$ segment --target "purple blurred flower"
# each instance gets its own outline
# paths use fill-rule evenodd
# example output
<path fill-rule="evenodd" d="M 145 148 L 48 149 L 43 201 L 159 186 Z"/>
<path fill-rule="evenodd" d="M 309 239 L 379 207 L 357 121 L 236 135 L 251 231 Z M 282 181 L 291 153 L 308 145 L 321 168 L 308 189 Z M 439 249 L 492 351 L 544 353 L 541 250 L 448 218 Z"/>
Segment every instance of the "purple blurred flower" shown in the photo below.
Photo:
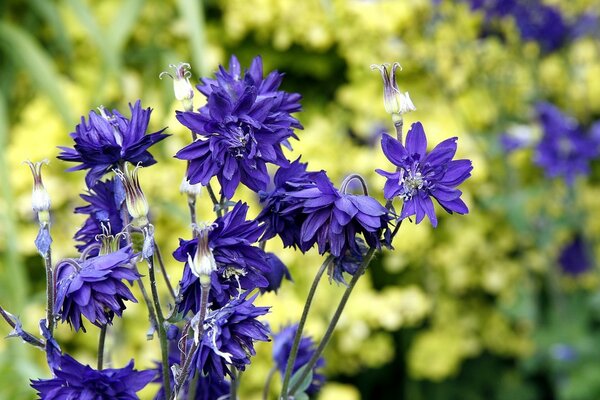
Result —
<path fill-rule="evenodd" d="M 291 350 L 294 338 L 298 328 L 298 324 L 283 327 L 277 334 L 273 334 L 273 358 L 282 376 L 285 374 L 286 367 Z M 311 338 L 303 335 L 300 342 L 296 359 L 292 371 L 292 375 L 302 367 L 306 365 L 315 352 L 315 344 Z M 325 363 L 323 357 L 320 357 L 313 368 L 313 379 L 306 392 L 309 395 L 314 395 L 319 391 L 325 380 L 324 376 L 316 372 L 316 370 L 323 367 Z"/>
<path fill-rule="evenodd" d="M 318 174 L 317 172 L 307 172 L 307 163 L 301 163 L 299 158 L 287 166 L 280 167 L 274 176 L 274 188 L 269 192 L 260 192 L 260 200 L 263 205 L 263 209 L 256 219 L 264 224 L 265 230 L 262 240 L 267 240 L 279 235 L 285 247 L 299 247 L 303 252 L 311 248 L 302 245 L 300 234 L 301 226 L 306 219 L 307 215 L 302 213 L 301 207 L 303 200 L 289 195 L 303 189 L 314 186 L 315 179 Z"/>
<path fill-rule="evenodd" d="M 50 379 L 32 380 L 31 386 L 35 389 L 42 400 L 66 400 L 73 399 L 106 400 L 110 399 L 125 400 L 134 400 L 140 398 L 135 394 L 147 385 L 154 377 L 157 371 L 153 370 L 138 371 L 133 369 L 133 359 L 125 368 L 115 369 L 94 370 L 90 366 L 81 364 L 70 356 L 65 354 L 59 357 L 58 364 L 53 370 L 54 378 Z"/>
<path fill-rule="evenodd" d="M 209 300 L 215 306 L 223 305 L 229 301 L 231 297 L 239 295 L 240 290 L 250 290 L 267 287 L 270 283 L 265 276 L 269 273 L 271 269 L 264 251 L 253 245 L 263 233 L 263 228 L 259 226 L 257 221 L 246 221 L 246 215 L 249 208 L 246 204 L 238 202 L 231 211 L 216 220 L 208 234 L 208 245 L 212 252 L 217 265 L 217 271 L 212 272 L 210 296 Z M 190 240 L 180 239 L 180 246 L 173 254 L 175 259 L 181 262 L 185 262 L 183 276 L 180 282 L 180 295 L 182 300 L 179 304 L 179 311 L 185 313 L 191 310 L 195 314 L 200 308 L 201 287 L 198 277 L 193 274 L 188 264 L 188 254 L 193 258 L 196 252 L 198 238 Z"/>
<path fill-rule="evenodd" d="M 289 162 L 282 152 L 281 144 L 289 148 L 288 138 L 296 137 L 292 128 L 302 128 L 298 121 L 289 114 L 300 111 L 300 95 L 277 90 L 284 75 L 274 71 L 264 78 L 261 57 L 256 57 L 247 71 L 242 75 L 240 65 L 236 57 L 232 55 L 229 65 L 229 71 L 221 66 L 216 74 L 216 79 L 204 79 L 197 89 L 207 97 L 207 104 L 200 108 L 198 112 L 177 112 L 177 118 L 182 124 L 202 137 L 179 151 L 175 156 L 180 159 L 189 160 L 188 179 L 192 184 L 200 183 L 206 186 L 213 176 L 217 176 L 225 197 L 231 198 L 240 182 L 254 191 L 265 190 L 269 181 L 266 162 L 285 167 Z"/>
<path fill-rule="evenodd" d="M 205 330 L 198 349 L 194 355 L 196 368 L 201 372 L 210 376 L 220 379 L 232 374 L 229 366 L 233 366 L 242 371 L 250 362 L 250 357 L 255 354 L 254 341 L 269 341 L 269 329 L 264 323 L 260 322 L 256 318 L 267 313 L 270 307 L 257 307 L 252 304 L 257 295 L 246 298 L 248 291 L 239 297 L 232 300 L 221 308 L 209 312 L 204 321 Z"/>
<path fill-rule="evenodd" d="M 67 170 L 72 171 L 89 169 L 86 178 L 86 184 L 90 188 L 108 172 L 112 169 L 127 161 L 135 165 L 150 166 L 156 162 L 148 150 L 149 147 L 169 136 L 161 131 L 146 135 L 151 112 L 150 108 L 142 109 L 139 99 L 134 106 L 130 105 L 131 113 L 131 119 L 126 118 L 116 110 L 111 113 L 100 107 L 100 115 L 91 110 L 87 124 L 83 116 L 80 124 L 76 125 L 76 131 L 70 134 L 75 142 L 74 148 L 59 147 L 62 151 L 58 158 L 65 161 L 81 163 Z"/>
<path fill-rule="evenodd" d="M 286 195 L 298 201 L 296 206 L 286 208 L 284 214 L 295 215 L 299 210 L 307 216 L 302 225 L 300 233 L 301 250 L 305 250 L 317 243 L 320 255 L 329 252 L 335 257 L 339 257 L 349 249 L 355 252 L 359 251 L 356 239 L 356 234 L 362 234 L 369 246 L 380 249 L 382 232 L 388 227 L 389 216 L 387 210 L 376 200 L 368 196 L 340 193 L 333 185 L 325 173 L 321 171 L 314 176 L 314 184 L 288 194 Z"/>
<path fill-rule="evenodd" d="M 265 274 L 265 276 L 269 282 L 268 286 L 264 288 L 260 288 L 261 293 L 273 291 L 276 293 L 280 287 L 284 278 L 292 282 L 292 279 L 290 273 L 286 265 L 273 253 L 268 252 L 266 255 L 267 261 L 271 268 L 269 272 Z"/>
<path fill-rule="evenodd" d="M 588 135 L 574 119 L 564 114 L 556 107 L 548 103 L 539 103 L 537 107 L 537 112 L 543 131 L 543 136 L 536 149 L 535 162 L 543 168 L 548 177 L 564 177 L 568 185 L 572 185 L 577 175 L 588 175 L 590 161 L 599 155 L 599 141 L 592 135 Z"/>
<path fill-rule="evenodd" d="M 89 203 L 88 205 L 75 208 L 75 213 L 89 215 L 81 228 L 77 232 L 74 236 L 75 240 L 83 243 L 76 246 L 79 252 L 83 252 L 91 246 L 99 244 L 97 237 L 102 234 L 110 234 L 115 235 L 122 231 L 123 227 L 120 209 L 123 198 L 119 199 L 119 193 L 118 186 L 122 186 L 120 181 L 112 178 L 106 181 L 98 181 L 89 190 L 87 194 L 79 195 L 82 199 Z M 90 250 L 89 255 L 94 256 L 98 255 L 98 250 Z M 126 244 L 123 238 L 122 245 Z"/>
<path fill-rule="evenodd" d="M 569 243 L 562 249 L 558 259 L 559 264 L 563 272 L 568 275 L 576 276 L 589 270 L 592 266 L 591 252 L 583 236 L 578 233 L 570 243 Z"/>
<path fill-rule="evenodd" d="M 416 223 L 420 223 L 427 214 L 433 226 L 437 227 L 437 219 L 431 197 L 435 198 L 440 205 L 450 214 L 454 212 L 461 214 L 468 214 L 468 208 L 460 198 L 462 192 L 454 188 L 469 178 L 472 167 L 471 160 L 452 160 L 457 148 L 456 137 L 445 140 L 436 146 L 430 153 L 426 153 L 427 139 L 421 122 L 415 122 L 407 134 L 405 145 L 388 135 L 382 136 L 382 148 L 385 155 L 398 169 L 394 172 L 388 172 L 378 169 L 377 172 L 387 178 L 384 188 L 384 195 L 388 200 L 399 196 L 404 200 L 399 220 L 416 215 Z"/>
<path fill-rule="evenodd" d="M 121 280 L 126 280 L 131 283 L 141 276 L 132 268 L 135 256 L 130 245 L 115 252 L 82 260 L 64 260 L 57 265 L 56 272 L 57 293 L 55 307 L 55 313 L 61 316 L 62 321 L 68 321 L 77 332 L 81 328 L 85 331 L 81 317 L 82 313 L 91 323 L 98 326 L 111 323 L 115 313 L 120 317 L 125 307 L 124 300 L 137 302 L 130 290 Z"/>

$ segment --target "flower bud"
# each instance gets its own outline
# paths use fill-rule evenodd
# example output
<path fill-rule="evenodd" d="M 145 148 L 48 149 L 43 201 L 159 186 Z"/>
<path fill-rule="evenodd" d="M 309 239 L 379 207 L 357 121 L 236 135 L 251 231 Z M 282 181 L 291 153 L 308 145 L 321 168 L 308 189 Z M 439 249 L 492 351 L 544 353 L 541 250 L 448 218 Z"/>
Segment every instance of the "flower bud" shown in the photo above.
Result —
<path fill-rule="evenodd" d="M 138 172 L 139 166 L 136 166 L 130 174 L 129 170 L 125 162 L 124 172 L 119 170 L 114 171 L 123 183 L 125 189 L 126 199 L 126 203 L 129 214 L 136 220 L 141 227 L 148 224 L 147 216 L 149 211 L 149 205 L 141 188 L 139 183 Z"/>
<path fill-rule="evenodd" d="M 43 160 L 34 164 L 29 160 L 24 162 L 30 166 L 34 182 L 32 192 L 32 210 L 38 214 L 39 223 L 49 223 L 49 212 L 51 204 L 49 195 L 44 186 L 41 175 L 41 169 L 43 164 L 48 164 L 48 160 Z"/>
<path fill-rule="evenodd" d="M 399 90 L 396 81 L 396 69 L 400 67 L 399 63 L 396 62 L 391 65 L 391 71 L 388 69 L 390 64 L 371 65 L 372 70 L 377 69 L 380 71 L 384 82 L 384 105 L 386 112 L 392 115 L 401 115 L 416 109 L 410 98 L 408 92 L 402 93 Z"/>
<path fill-rule="evenodd" d="M 185 176 L 184 176 L 180 185 L 179 189 L 181 194 L 186 194 L 189 196 L 196 197 L 200 195 L 201 194 L 202 186 L 200 183 L 194 184 L 190 184 L 187 177 Z"/>
<path fill-rule="evenodd" d="M 173 85 L 175 98 L 180 101 L 181 101 L 185 111 L 191 111 L 193 108 L 193 99 L 194 93 L 192 85 L 190 83 L 189 79 L 191 75 L 189 63 L 179 63 L 178 65 L 170 64 L 169 67 L 173 68 L 175 72 L 174 76 L 164 70 L 159 76 L 160 80 L 164 76 L 168 76 L 173 79 Z"/>
<path fill-rule="evenodd" d="M 213 229 L 209 226 L 197 230 L 198 238 L 197 250 L 193 258 L 188 254 L 188 262 L 192 272 L 195 276 L 199 277 L 201 285 L 204 287 L 209 286 L 212 272 L 217 270 L 217 266 L 211 249 L 208 244 L 208 234 Z"/>

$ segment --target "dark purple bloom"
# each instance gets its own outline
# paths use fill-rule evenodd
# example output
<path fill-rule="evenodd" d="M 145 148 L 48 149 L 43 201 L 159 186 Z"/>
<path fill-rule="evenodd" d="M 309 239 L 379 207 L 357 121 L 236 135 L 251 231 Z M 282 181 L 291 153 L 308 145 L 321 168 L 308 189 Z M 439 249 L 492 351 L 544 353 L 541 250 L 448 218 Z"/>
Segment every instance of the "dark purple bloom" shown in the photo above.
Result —
<path fill-rule="evenodd" d="M 122 185 L 120 181 L 112 178 L 106 181 L 98 181 L 90 188 L 88 193 L 79 196 L 90 204 L 75 208 L 75 213 L 83 214 L 87 214 L 88 217 L 81 228 L 77 232 L 73 238 L 82 243 L 76 246 L 79 252 L 83 252 L 91 246 L 95 246 L 99 244 L 97 237 L 102 234 L 109 234 L 116 235 L 123 230 L 123 226 L 120 209 L 123 200 L 119 195 Z M 98 255 L 98 250 L 91 250 L 89 254 L 93 256 Z"/>
<path fill-rule="evenodd" d="M 269 341 L 269 327 L 255 318 L 268 313 L 269 307 L 255 307 L 253 302 L 257 294 L 246 299 L 247 293 L 242 293 L 239 297 L 232 300 L 221 308 L 208 313 L 204 321 L 205 331 L 199 347 L 194 356 L 196 368 L 201 372 L 217 378 L 223 378 L 227 375 L 231 375 L 230 365 L 240 370 L 244 370 L 250 362 L 250 357 L 255 354 L 254 341 Z"/>
<path fill-rule="evenodd" d="M 292 282 L 292 279 L 289 271 L 285 264 L 273 253 L 268 252 L 266 255 L 267 261 L 271 268 L 269 272 L 265 274 L 269 284 L 266 288 L 260 288 L 261 293 L 269 292 L 272 291 L 277 292 L 281 285 L 284 278 Z"/>
<path fill-rule="evenodd" d="M 583 236 L 579 234 L 577 234 L 572 241 L 563 248 L 559 256 L 558 262 L 563 272 L 568 275 L 576 276 L 589 270 L 592 266 L 591 252 Z"/>
<path fill-rule="evenodd" d="M 564 177 L 568 185 L 572 185 L 577 175 L 589 175 L 590 161 L 598 156 L 599 142 L 593 135 L 588 135 L 576 120 L 564 114 L 554 106 L 548 103 L 539 103 L 537 107 L 537 112 L 543 131 L 543 136 L 536 149 L 535 162 L 543 168 L 548 177 Z"/>
<path fill-rule="evenodd" d="M 31 386 L 37 391 L 41 400 L 68 400 L 72 399 L 91 400 L 134 400 L 140 398 L 135 394 L 147 385 L 154 377 L 157 371 L 153 370 L 138 371 L 133 368 L 133 359 L 125 368 L 115 369 L 94 370 L 90 366 L 81 364 L 67 354 L 60 356 L 59 365 L 53 368 L 54 378 L 50 379 L 32 380 Z"/>
<path fill-rule="evenodd" d="M 150 108 L 142 109 L 139 99 L 134 106 L 130 105 L 131 113 L 131 119 L 126 118 L 116 110 L 111 113 L 102 108 L 100 109 L 101 115 L 91 110 L 87 124 L 83 116 L 80 124 L 76 125 L 76 131 L 70 134 L 75 142 L 74 149 L 66 147 L 59 147 L 62 151 L 57 158 L 67 161 L 81 163 L 78 165 L 67 170 L 72 171 L 89 169 L 86 178 L 86 184 L 90 188 L 108 172 L 112 169 L 119 167 L 123 162 L 127 161 L 135 165 L 150 166 L 156 162 L 148 150 L 149 147 L 169 136 L 161 131 L 146 135 L 151 112 Z"/>
<path fill-rule="evenodd" d="M 274 189 L 269 192 L 260 192 L 260 200 L 263 205 L 263 209 L 256 219 L 264 224 L 265 232 L 262 240 L 267 240 L 279 235 L 285 247 L 299 247 L 303 252 L 311 248 L 302 245 L 300 234 L 301 227 L 308 215 L 302 213 L 301 207 L 303 200 L 289 195 L 313 185 L 318 172 L 306 172 L 307 164 L 299 162 L 299 158 L 287 166 L 280 167 L 274 176 Z"/>
<path fill-rule="evenodd" d="M 240 290 L 250 290 L 267 287 L 270 283 L 265 276 L 271 269 L 264 251 L 253 245 L 263 233 L 263 228 L 259 226 L 257 221 L 246 221 L 248 207 L 245 203 L 238 202 L 231 211 L 216 220 L 208 233 L 208 246 L 212 252 L 217 265 L 217 271 L 213 272 L 211 278 L 210 302 L 215 306 L 223 305 L 229 301 L 231 297 L 239 296 Z M 201 287 L 198 277 L 193 274 L 188 263 L 188 256 L 194 257 L 198 242 L 198 238 L 190 240 L 180 240 L 180 246 L 173 254 L 177 261 L 186 262 L 180 286 L 180 295 L 182 300 L 179 304 L 179 311 L 185 313 L 191 310 L 194 314 L 199 311 L 201 294 Z"/>
<path fill-rule="evenodd" d="M 366 242 L 372 247 L 379 248 L 381 244 L 380 239 L 383 231 L 387 229 L 389 218 L 387 210 L 376 200 L 368 196 L 342 193 L 337 190 L 323 171 L 315 175 L 313 184 L 307 187 L 286 195 L 298 200 L 297 205 L 285 209 L 285 214 L 295 215 L 299 209 L 306 217 L 301 228 L 300 234 L 301 250 L 305 250 L 317 243 L 320 255 L 329 252 L 336 257 L 343 255 L 349 249 L 355 252 L 359 251 L 356 238 L 356 234 L 362 234 Z"/>
<path fill-rule="evenodd" d="M 132 266 L 135 256 L 130 245 L 115 252 L 82 260 L 64 260 L 57 265 L 56 272 L 57 291 L 55 307 L 55 313 L 61 316 L 63 321 L 68 321 L 75 330 L 85 329 L 82 322 L 81 315 L 97 326 L 111 323 L 115 313 L 120 317 L 125 307 L 124 300 L 137 302 L 130 290 L 121 280 L 126 280 L 131 283 L 141 277 Z"/>
<path fill-rule="evenodd" d="M 266 163 L 284 166 L 289 163 L 282 151 L 281 145 L 289 146 L 288 139 L 295 136 L 293 128 L 302 128 L 298 121 L 289 114 L 300 111 L 300 95 L 277 90 L 284 75 L 274 71 L 263 78 L 262 60 L 259 56 L 254 59 L 249 69 L 242 74 L 240 65 L 236 57 L 232 55 L 228 70 L 221 66 L 216 74 L 216 79 L 204 79 L 197 89 L 207 97 L 207 104 L 195 112 L 177 112 L 177 118 L 183 124 L 201 137 L 177 153 L 176 158 L 190 160 L 187 177 L 190 183 L 207 185 L 213 176 L 217 176 L 225 197 L 231 198 L 240 182 L 255 191 L 266 189 L 269 179 Z"/>
<path fill-rule="evenodd" d="M 358 252 L 348 249 L 343 256 L 333 258 L 333 267 L 328 269 L 329 278 L 339 283 L 341 283 L 347 286 L 347 283 L 344 278 L 344 273 L 354 275 L 364 260 L 364 255 L 367 253 L 368 249 L 364 241 L 359 238 L 357 241 Z"/>
<path fill-rule="evenodd" d="M 388 135 L 382 136 L 382 148 L 385 155 L 397 168 L 395 172 L 388 172 L 378 169 L 377 172 L 387 178 L 384 188 L 384 196 L 388 199 L 399 197 L 403 199 L 403 205 L 399 220 L 416 215 L 416 223 L 420 223 L 427 214 L 433 226 L 437 227 L 437 218 L 435 214 L 432 197 L 450 214 L 454 212 L 461 214 L 468 214 L 468 208 L 460 198 L 462 192 L 454 188 L 469 178 L 472 167 L 471 160 L 452 160 L 457 148 L 456 137 L 445 140 L 436 146 L 430 153 L 426 153 L 427 141 L 423 127 L 420 122 L 415 122 L 407 134 L 405 145 Z"/>
<path fill-rule="evenodd" d="M 285 374 L 286 367 L 291 350 L 294 338 L 298 328 L 298 324 L 287 326 L 282 328 L 279 333 L 273 335 L 273 358 L 282 376 Z M 303 335 L 300 342 L 296 359 L 293 368 L 292 375 L 302 367 L 306 365 L 315 352 L 315 344 L 311 338 Z M 323 367 L 325 363 L 324 359 L 320 357 L 313 368 L 313 379 L 306 392 L 309 395 L 315 395 L 321 388 L 325 380 L 324 376 L 316 372 L 316 370 Z"/>

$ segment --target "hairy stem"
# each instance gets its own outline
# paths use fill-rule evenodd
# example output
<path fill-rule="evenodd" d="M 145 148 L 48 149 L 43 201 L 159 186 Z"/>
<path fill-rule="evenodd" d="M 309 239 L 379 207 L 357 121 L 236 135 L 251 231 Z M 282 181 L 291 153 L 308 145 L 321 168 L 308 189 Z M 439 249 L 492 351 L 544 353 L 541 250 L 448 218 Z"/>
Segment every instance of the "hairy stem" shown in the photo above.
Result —
<path fill-rule="evenodd" d="M 308 294 L 298 326 L 290 352 L 286 366 L 285 373 L 283 379 L 282 388 L 280 397 L 283 399 L 287 399 L 288 388 L 294 364 L 296 360 L 298 350 L 301 339 L 304 326 L 307 319 L 310 308 L 315 295 L 316 290 L 323 274 L 328 266 L 333 260 L 333 256 L 329 255 L 323 263 L 316 274 Z"/>
<path fill-rule="evenodd" d="M 166 268 L 165 267 L 164 262 L 160 248 L 155 240 L 154 243 L 155 255 L 159 265 L 161 273 L 165 281 L 168 288 L 169 292 L 173 298 L 174 302 L 176 299 L 176 295 L 169 278 L 166 272 Z"/>
<path fill-rule="evenodd" d="M 50 334 L 52 337 L 55 323 L 54 312 L 55 293 L 54 274 L 51 258 L 51 249 L 48 249 L 48 251 L 44 258 L 44 261 L 46 273 L 46 279 L 47 311 L 46 309 L 47 317 L 47 327 Z M 49 229 L 49 227 L 45 228 L 39 228 L 42 229 Z"/>
<path fill-rule="evenodd" d="M 220 205 L 220 203 L 215 194 L 210 183 L 206 186 L 206 187 L 212 202 L 215 208 L 215 211 L 217 215 L 217 217 L 221 217 L 222 215 L 222 211 Z"/>
<path fill-rule="evenodd" d="M 104 351 L 106 337 L 107 329 L 107 325 L 103 324 L 100 329 L 98 346 L 97 363 L 97 367 L 98 371 L 103 369 Z"/>
<path fill-rule="evenodd" d="M 305 367 L 301 375 L 294 386 L 291 389 L 291 393 L 295 393 L 312 369 L 318 360 L 331 337 L 336 326 L 348 300 L 357 282 L 368 266 L 375 252 L 375 248 L 370 248 L 365 257 L 361 265 L 354 275 L 345 291 L 324 335 L 318 347 Z"/>
<path fill-rule="evenodd" d="M 23 331 L 21 338 L 27 343 L 39 348 L 45 349 L 45 344 L 41 340 L 27 332 Z M 15 330 L 18 324 L 13 320 L 14 316 L 6 311 L 0 306 L 0 314 L 9 325 Z M 13 335 L 8 335 L 11 336 Z"/>

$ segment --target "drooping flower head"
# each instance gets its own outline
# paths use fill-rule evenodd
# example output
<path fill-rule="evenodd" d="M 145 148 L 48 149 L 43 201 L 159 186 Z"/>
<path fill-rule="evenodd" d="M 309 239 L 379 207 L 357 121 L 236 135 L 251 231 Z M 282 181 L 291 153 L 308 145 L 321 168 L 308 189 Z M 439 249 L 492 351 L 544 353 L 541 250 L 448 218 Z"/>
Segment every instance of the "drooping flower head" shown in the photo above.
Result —
<path fill-rule="evenodd" d="M 221 66 L 214 79 L 202 79 L 202 84 L 197 87 L 207 98 L 207 104 L 195 112 L 177 112 L 177 120 L 201 137 L 175 154 L 177 158 L 190 161 L 187 176 L 190 183 L 206 185 L 213 176 L 217 176 L 225 197 L 231 198 L 240 182 L 252 190 L 257 191 L 266 189 L 269 179 L 266 164 L 271 163 L 282 167 L 290 162 L 284 156 L 281 145 L 289 146 L 288 138 L 295 137 L 293 128 L 302 129 L 301 124 L 290 114 L 300 110 L 300 95 L 277 90 L 284 75 L 274 71 L 264 77 L 261 57 L 257 57 L 253 60 L 250 68 L 243 73 L 236 57 L 232 55 L 228 70 Z"/>
<path fill-rule="evenodd" d="M 576 120 L 564 114 L 554 106 L 548 103 L 540 103 L 537 107 L 537 113 L 543 129 L 543 136 L 536 149 L 535 162 L 543 168 L 548 177 L 563 177 L 569 185 L 573 184 L 577 175 L 588 175 L 590 166 L 590 161 L 599 155 L 599 141 L 592 135 L 588 135 Z"/>
<path fill-rule="evenodd" d="M 261 293 L 269 292 L 274 291 L 276 294 L 280 287 L 284 278 L 291 282 L 292 280 L 290 273 L 286 265 L 273 253 L 269 252 L 270 253 L 266 253 L 266 257 L 270 267 L 271 267 L 269 272 L 265 274 L 265 276 L 269 282 L 268 286 L 264 288 L 260 288 Z"/>
<path fill-rule="evenodd" d="M 120 207 L 123 200 L 123 192 L 118 189 L 122 187 L 121 183 L 112 178 L 106 181 L 98 181 L 94 186 L 90 188 L 87 194 L 79 195 L 82 199 L 89 203 L 88 205 L 75 208 L 75 213 L 89 215 L 81 228 L 77 232 L 74 236 L 74 239 L 82 243 L 76 246 L 79 252 L 83 252 L 91 246 L 98 246 L 98 236 L 106 233 L 116 235 L 123 230 Z M 92 250 L 87 254 L 93 256 L 98 255 L 98 249 Z M 121 248 L 126 244 L 123 239 Z"/>
<path fill-rule="evenodd" d="M 387 178 L 384 188 L 384 195 L 388 200 L 398 197 L 403 200 L 402 210 L 399 217 L 400 220 L 416 214 L 416 223 L 420 223 L 424 217 L 428 216 L 433 226 L 437 227 L 437 219 L 434 209 L 432 198 L 436 199 L 439 204 L 450 214 L 454 212 L 461 214 L 469 213 L 466 205 L 460 198 L 462 192 L 455 188 L 468 178 L 472 169 L 472 162 L 466 159 L 452 160 L 456 152 L 457 146 L 455 137 L 445 140 L 436 146 L 430 153 L 426 153 L 427 141 L 423 127 L 420 122 L 415 122 L 407 134 L 405 145 L 388 135 L 382 136 L 382 149 L 389 161 L 397 167 L 396 171 L 388 172 L 378 169 L 377 172 Z"/>
<path fill-rule="evenodd" d="M 298 324 L 283 327 L 277 334 L 273 334 L 273 358 L 282 377 L 285 373 L 286 367 L 291 351 L 294 338 L 298 328 Z M 302 336 L 300 342 L 296 359 L 293 366 L 292 375 L 302 367 L 308 363 L 315 351 L 315 344 L 311 337 L 306 336 Z M 320 357 L 313 368 L 313 378 L 311 383 L 306 392 L 309 395 L 315 395 L 320 390 L 326 378 L 315 370 L 323 367 L 325 363 L 323 357 Z"/>
<path fill-rule="evenodd" d="M 195 354 L 195 364 L 198 371 L 213 377 L 224 379 L 226 375 L 231 375 L 231 366 L 243 371 L 250 362 L 250 357 L 255 354 L 254 341 L 269 341 L 269 327 L 255 318 L 267 314 L 269 307 L 257 307 L 252 304 L 258 293 L 247 298 L 247 291 L 220 308 L 209 312 L 204 321 L 205 330 L 198 349 Z"/>
<path fill-rule="evenodd" d="M 135 400 L 140 398 L 135 394 L 149 384 L 156 374 L 155 370 L 138 371 L 133 368 L 133 359 L 125 368 L 115 369 L 94 370 L 88 365 L 82 365 L 70 356 L 65 354 L 59 357 L 58 365 L 53 370 L 54 378 L 48 379 L 32 380 L 31 386 L 37 391 L 41 400 L 76 399 L 82 399 L 107 400 L 111 399 L 128 400 Z"/>
<path fill-rule="evenodd" d="M 130 290 L 122 281 L 126 280 L 132 283 L 141 276 L 133 269 L 131 264 L 135 256 L 130 244 L 115 252 L 82 260 L 64 260 L 57 265 L 56 272 L 57 291 L 55 307 L 55 313 L 61 317 L 62 321 L 68 321 L 76 331 L 81 328 L 85 331 L 82 321 L 82 315 L 95 325 L 100 326 L 111 323 L 115 314 L 120 317 L 126 307 L 123 301 L 127 300 L 137 302 Z"/>
<path fill-rule="evenodd" d="M 142 109 L 139 99 L 132 107 L 130 104 L 131 118 L 127 118 L 114 109 L 112 113 L 100 107 L 100 115 L 94 111 L 89 112 L 88 122 L 82 117 L 81 123 L 76 126 L 76 131 L 70 134 L 75 142 L 74 148 L 59 147 L 62 151 L 58 158 L 66 161 L 80 163 L 79 165 L 69 168 L 68 171 L 89 170 L 86 176 L 86 184 L 90 188 L 106 173 L 127 161 L 135 165 L 148 166 L 157 163 L 147 148 L 169 136 L 161 131 L 146 135 L 151 112 L 150 108 Z"/>
<path fill-rule="evenodd" d="M 267 287 L 270 283 L 264 276 L 271 270 L 265 252 L 253 244 L 259 239 L 263 232 L 263 228 L 255 221 L 246 221 L 246 215 L 249 208 L 246 204 L 239 202 L 228 213 L 216 220 L 211 226 L 207 227 L 207 248 L 212 255 L 216 264 L 216 271 L 212 271 L 209 302 L 216 306 L 225 304 L 233 297 L 238 296 L 241 291 Z M 201 284 L 199 278 L 193 272 L 189 264 L 190 259 L 196 257 L 199 238 L 189 240 L 180 240 L 180 246 L 173 254 L 175 259 L 181 262 L 185 262 L 183 276 L 180 282 L 180 295 L 182 300 L 179 304 L 179 311 L 185 313 L 191 310 L 194 314 L 199 311 L 201 294 Z"/>
<path fill-rule="evenodd" d="M 377 248 L 381 246 L 380 239 L 389 222 L 388 212 L 379 202 L 370 196 L 349 194 L 338 191 L 322 170 L 315 177 L 314 182 L 311 186 L 288 194 L 292 198 L 301 200 L 296 207 L 287 208 L 285 213 L 295 213 L 298 208 L 307 217 L 302 224 L 300 233 L 301 249 L 307 249 L 317 243 L 320 255 L 329 252 L 336 257 L 340 257 L 349 249 L 355 252 L 360 252 L 357 242 L 357 234 L 362 234 L 366 242 L 372 247 Z"/>
<path fill-rule="evenodd" d="M 562 271 L 567 275 L 576 276 L 588 271 L 593 265 L 590 248 L 581 234 L 577 234 L 567 245 L 563 247 L 559 256 L 558 261 Z"/>

